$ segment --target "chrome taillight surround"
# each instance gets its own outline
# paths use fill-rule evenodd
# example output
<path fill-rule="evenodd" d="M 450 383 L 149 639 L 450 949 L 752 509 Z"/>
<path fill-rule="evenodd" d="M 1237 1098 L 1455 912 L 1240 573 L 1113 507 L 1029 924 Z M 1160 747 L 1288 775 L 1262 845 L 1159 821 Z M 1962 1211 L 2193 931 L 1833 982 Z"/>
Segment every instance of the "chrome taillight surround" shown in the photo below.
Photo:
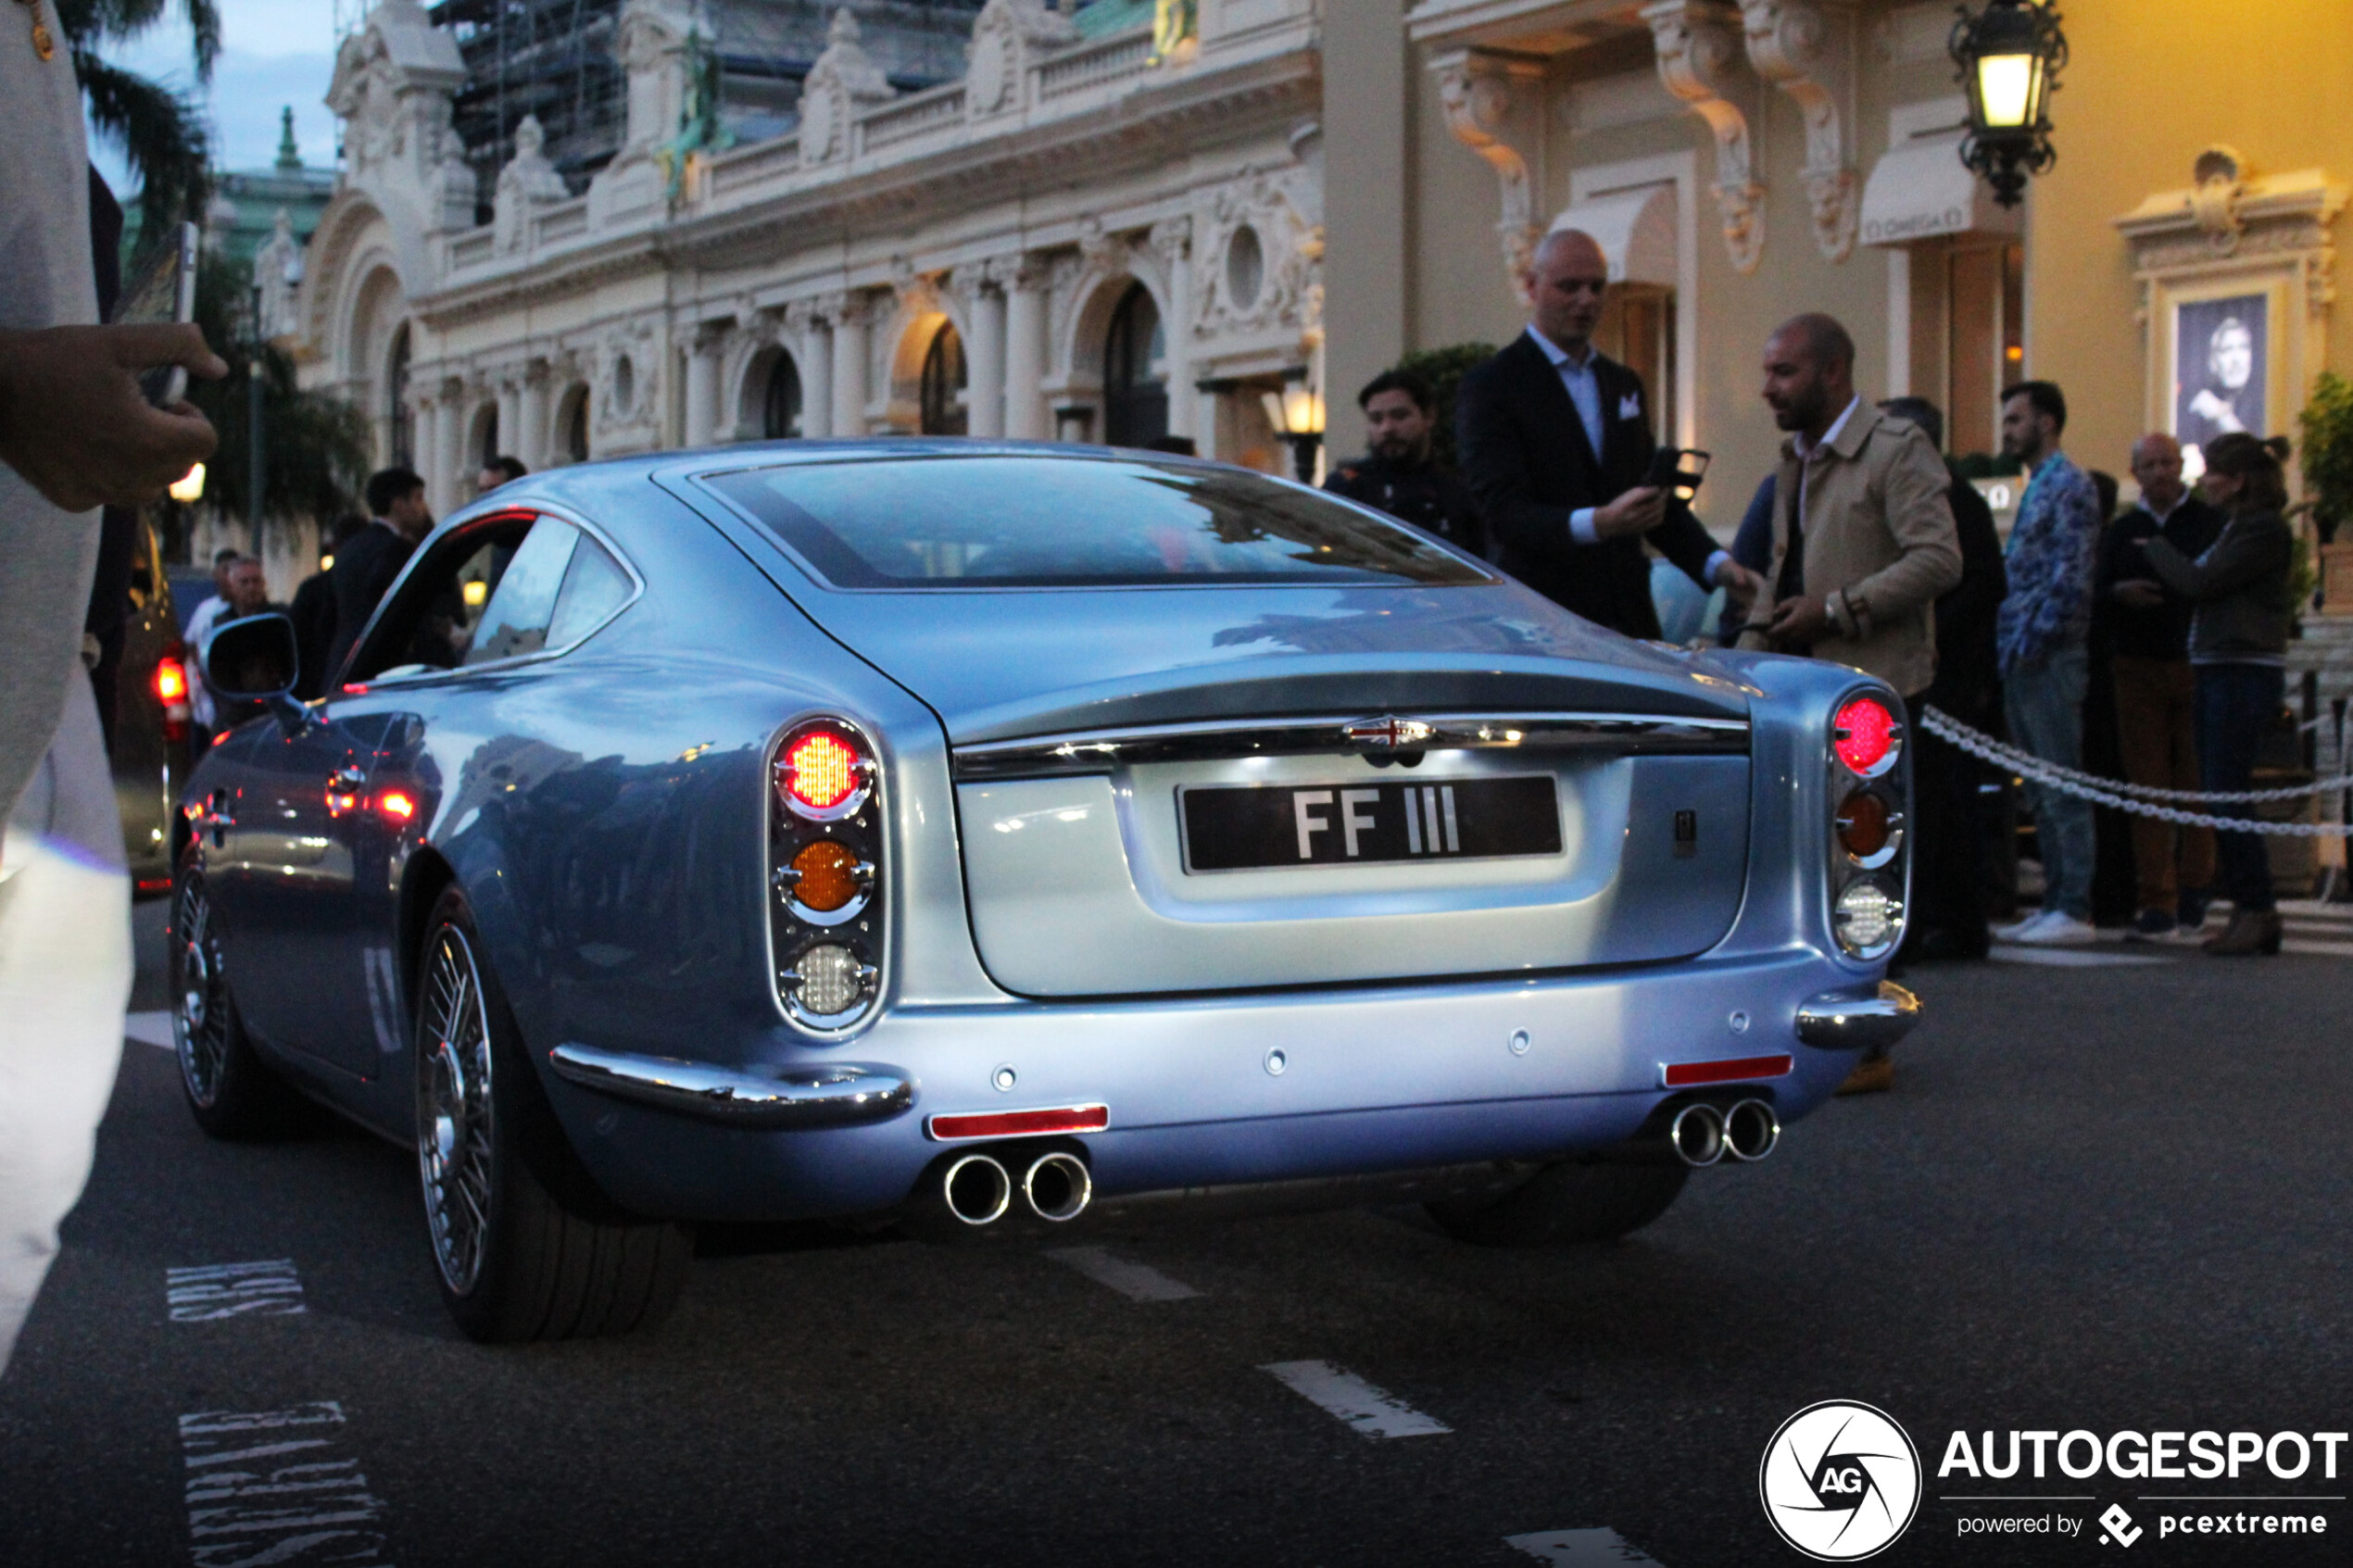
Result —
<path fill-rule="evenodd" d="M 773 968 L 777 1003 L 793 1023 L 815 1035 L 839 1035 L 868 1018 L 881 992 L 887 954 L 885 831 L 882 772 L 874 742 L 862 727 L 843 718 L 825 716 L 800 721 L 781 733 L 771 746 L 765 770 L 768 862 L 766 878 Z M 815 809 L 792 795 L 789 753 L 795 745 L 817 731 L 831 731 L 848 741 L 858 753 L 856 787 L 841 802 Z M 818 909 L 801 901 L 794 859 L 821 840 L 838 844 L 852 858 L 857 891 L 831 911 Z"/>
<path fill-rule="evenodd" d="M 1911 750 L 1901 701 L 1886 689 L 1865 687 L 1844 693 L 1834 707 L 1826 748 L 1826 919 L 1842 955 L 1867 963 L 1885 959 L 1901 943 L 1907 919 L 1910 837 L 1907 820 L 1911 790 Z M 1854 734 L 1840 720 L 1861 699 L 1876 704 L 1887 714 L 1886 748 L 1882 755 L 1856 762 L 1841 754 Z M 1840 824 L 1852 797 L 1874 797 L 1884 813 L 1885 838 L 1876 850 L 1857 855 L 1844 842 Z"/>

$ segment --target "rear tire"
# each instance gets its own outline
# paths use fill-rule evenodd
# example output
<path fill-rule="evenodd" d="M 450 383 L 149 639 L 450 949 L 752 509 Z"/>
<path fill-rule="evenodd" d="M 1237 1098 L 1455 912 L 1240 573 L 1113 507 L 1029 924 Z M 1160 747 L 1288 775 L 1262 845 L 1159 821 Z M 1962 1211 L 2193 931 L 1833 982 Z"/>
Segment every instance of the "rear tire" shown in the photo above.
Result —
<path fill-rule="evenodd" d="M 443 893 L 428 922 L 417 985 L 416 1139 L 430 1239 L 445 1304 L 462 1331 L 478 1342 L 507 1343 L 622 1335 L 659 1324 L 675 1303 L 692 1257 L 692 1234 L 683 1225 L 630 1216 L 606 1199 L 577 1158 L 540 1092 L 510 1008 L 485 961 L 465 897 L 455 887 Z"/>
<path fill-rule="evenodd" d="M 1519 1247 L 1605 1242 L 1629 1235 L 1657 1220 L 1680 1195 L 1691 1173 L 1681 1164 L 1600 1164 L 1562 1161 L 1545 1166 L 1529 1180 L 1501 1198 L 1437 1200 L 1425 1206 L 1431 1218 L 1453 1237 L 1481 1246 Z"/>
<path fill-rule="evenodd" d="M 256 1053 L 239 1018 L 229 984 L 225 949 L 197 848 L 192 844 L 182 851 L 177 869 L 167 943 L 174 1047 L 185 1098 L 195 1123 L 212 1138 L 233 1141 L 252 1140 L 292 1130 L 307 1113 L 307 1104 Z"/>

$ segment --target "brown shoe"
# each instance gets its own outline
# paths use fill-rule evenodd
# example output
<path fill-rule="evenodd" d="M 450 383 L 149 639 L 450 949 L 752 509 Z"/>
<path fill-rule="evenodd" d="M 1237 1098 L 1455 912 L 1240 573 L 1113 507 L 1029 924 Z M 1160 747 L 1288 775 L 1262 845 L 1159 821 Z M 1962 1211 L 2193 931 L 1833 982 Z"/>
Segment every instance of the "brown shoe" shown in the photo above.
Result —
<path fill-rule="evenodd" d="M 2281 918 L 2276 911 L 2234 911 L 2228 926 L 2221 935 L 2202 943 L 2203 951 L 2214 957 L 2274 956 L 2281 950 L 2283 929 Z"/>
<path fill-rule="evenodd" d="M 1881 1055 L 1861 1060 L 1834 1093 L 1839 1096 L 1846 1096 L 1890 1091 L 1893 1086 L 1893 1064 L 1891 1056 Z"/>

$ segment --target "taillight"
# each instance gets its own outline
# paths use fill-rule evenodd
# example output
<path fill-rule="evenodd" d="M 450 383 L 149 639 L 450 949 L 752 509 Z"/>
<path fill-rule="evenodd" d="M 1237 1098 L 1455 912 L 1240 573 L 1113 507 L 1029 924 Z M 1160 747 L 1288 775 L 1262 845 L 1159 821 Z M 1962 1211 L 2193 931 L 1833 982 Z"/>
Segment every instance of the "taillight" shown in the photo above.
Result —
<path fill-rule="evenodd" d="M 1889 700 L 1874 693 L 1853 696 L 1838 707 L 1832 721 L 1826 795 L 1831 804 L 1828 886 L 1831 932 L 1840 949 L 1849 957 L 1870 961 L 1885 958 L 1902 939 L 1906 914 L 1907 860 L 1904 815 L 1908 802 L 1908 770 L 1905 768 L 1904 727 Z"/>
<path fill-rule="evenodd" d="M 1885 705 L 1874 697 L 1863 696 L 1847 701 L 1838 711 L 1833 722 L 1833 745 L 1839 760 L 1858 777 L 1876 778 L 1893 767 L 1901 749 L 1901 728 Z"/>
<path fill-rule="evenodd" d="M 191 716 L 189 678 L 182 646 L 175 641 L 158 659 L 152 679 L 152 688 L 161 709 L 163 738 L 170 743 L 182 743 L 187 739 Z"/>
<path fill-rule="evenodd" d="M 768 840 L 772 935 L 778 1000 L 794 1022 L 819 1033 L 846 1029 L 866 1016 L 880 990 L 886 930 L 881 907 L 884 831 L 878 794 L 879 768 L 865 734 L 844 720 L 822 719 L 799 724 L 782 736 L 772 756 Z"/>

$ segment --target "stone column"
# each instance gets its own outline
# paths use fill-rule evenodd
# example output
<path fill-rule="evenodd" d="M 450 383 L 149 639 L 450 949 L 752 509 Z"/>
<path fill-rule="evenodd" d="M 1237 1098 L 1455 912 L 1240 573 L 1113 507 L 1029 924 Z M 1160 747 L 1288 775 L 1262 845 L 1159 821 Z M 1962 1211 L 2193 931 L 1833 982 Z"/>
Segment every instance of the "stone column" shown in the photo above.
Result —
<path fill-rule="evenodd" d="M 965 295 L 972 330 L 968 372 L 968 433 L 976 437 L 1002 437 L 1006 433 L 1006 353 L 1007 307 L 1004 295 L 993 275 L 975 284 Z"/>
<path fill-rule="evenodd" d="M 1003 420 L 1004 434 L 1014 439 L 1044 439 L 1048 433 L 1042 385 L 1046 366 L 1047 297 L 1045 270 L 1026 256 L 1005 272 L 1006 306 L 1005 393 Z"/>
<path fill-rule="evenodd" d="M 854 294 L 845 296 L 837 316 L 833 338 L 832 391 L 832 433 L 841 437 L 856 437 L 867 434 L 866 417 L 870 323 L 869 306 L 863 296 Z"/>
<path fill-rule="evenodd" d="M 1168 288 L 1168 313 L 1163 323 L 1166 353 L 1166 393 L 1170 435 L 1195 437 L 1197 400 L 1192 394 L 1193 376 L 1190 353 L 1193 314 L 1189 257 L 1191 220 L 1181 218 L 1156 224 L 1150 232 L 1151 245 L 1163 263 Z"/>
<path fill-rule="evenodd" d="M 716 439 L 722 346 L 715 334 L 706 330 L 698 330 L 689 337 L 685 391 L 685 413 L 684 444 L 691 448 L 708 445 Z"/>
<path fill-rule="evenodd" d="M 417 388 L 412 393 L 409 415 L 411 422 L 411 458 L 414 469 L 426 481 L 428 500 L 438 513 L 444 507 L 446 491 L 442 483 L 436 441 L 440 427 L 443 398 L 437 389 Z"/>
<path fill-rule="evenodd" d="M 534 361 L 526 370 L 520 394 L 518 425 L 510 436 L 502 430 L 502 439 L 508 442 L 507 449 L 535 472 L 546 466 L 549 441 L 549 370 L 544 361 Z"/>
<path fill-rule="evenodd" d="M 522 423 L 521 375 L 502 377 L 497 391 L 497 422 L 496 454 L 518 455 L 521 443 L 519 437 Z M 471 470 L 478 468 L 483 453 L 468 455 L 467 468 Z"/>
<path fill-rule="evenodd" d="M 465 483 L 472 470 L 463 465 L 462 390 L 445 384 L 432 422 L 431 457 L 433 467 L 422 471 L 428 482 L 428 497 L 438 496 L 436 514 L 445 514 L 472 498 L 471 485 Z"/>
<path fill-rule="evenodd" d="M 833 433 L 833 346 L 831 326 L 811 307 L 796 305 L 789 319 L 801 324 L 799 368 L 802 379 L 802 430 L 805 438 L 823 439 Z"/>

